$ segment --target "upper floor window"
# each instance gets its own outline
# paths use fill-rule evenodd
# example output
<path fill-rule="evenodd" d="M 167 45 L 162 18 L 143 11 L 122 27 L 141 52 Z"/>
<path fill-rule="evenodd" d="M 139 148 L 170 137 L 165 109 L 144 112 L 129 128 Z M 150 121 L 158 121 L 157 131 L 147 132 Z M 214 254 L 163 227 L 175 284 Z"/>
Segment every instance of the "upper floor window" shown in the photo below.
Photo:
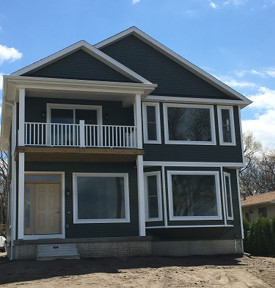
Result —
<path fill-rule="evenodd" d="M 143 103 L 143 108 L 144 138 L 144 143 L 148 143 L 157 144 L 161 143 L 160 119 L 159 107 L 159 103 Z"/>
<path fill-rule="evenodd" d="M 198 105 L 176 104 L 164 104 L 164 114 L 165 136 L 165 144 L 185 144 L 208 145 L 216 145 L 215 132 L 214 115 L 213 110 L 213 106 L 207 105 Z"/>
<path fill-rule="evenodd" d="M 218 106 L 218 115 L 219 129 L 219 133 L 220 145 L 235 145 L 235 135 L 233 112 L 233 107 L 222 106 Z"/>

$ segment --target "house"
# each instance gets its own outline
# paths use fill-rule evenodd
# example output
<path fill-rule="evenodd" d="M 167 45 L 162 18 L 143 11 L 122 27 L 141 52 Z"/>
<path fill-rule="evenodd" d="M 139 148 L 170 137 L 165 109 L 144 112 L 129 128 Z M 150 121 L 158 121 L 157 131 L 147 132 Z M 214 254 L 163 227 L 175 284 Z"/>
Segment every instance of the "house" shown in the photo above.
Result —
<path fill-rule="evenodd" d="M 261 216 L 271 219 L 275 216 L 275 191 L 271 192 L 269 192 L 255 195 L 246 197 L 241 199 L 242 211 L 243 216 L 245 216 L 249 222 L 251 222 L 257 219 Z"/>
<path fill-rule="evenodd" d="M 95 45 L 81 41 L 9 75 L 4 77 L 1 140 L 1 150 L 9 150 L 9 172 L 10 186 L 9 205 L 8 254 L 11 259 L 35 259 L 43 248 L 61 250 L 67 245 L 73 245 L 81 257 L 152 255 L 184 255 L 242 253 L 243 230 L 237 170 L 243 165 L 240 110 L 251 103 L 248 99 L 169 49 L 134 26 Z"/>

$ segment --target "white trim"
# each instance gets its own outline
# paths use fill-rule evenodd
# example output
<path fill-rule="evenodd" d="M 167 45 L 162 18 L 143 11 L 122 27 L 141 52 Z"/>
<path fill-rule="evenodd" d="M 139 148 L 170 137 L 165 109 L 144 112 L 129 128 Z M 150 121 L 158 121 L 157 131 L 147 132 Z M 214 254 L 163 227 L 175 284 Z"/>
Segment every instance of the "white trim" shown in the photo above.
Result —
<path fill-rule="evenodd" d="M 24 124 L 25 122 L 25 89 L 19 89 L 19 130 L 18 145 L 20 146 L 24 146 L 25 140 L 25 134 L 24 130 L 25 126 Z"/>
<path fill-rule="evenodd" d="M 232 193 L 231 176 L 231 174 L 227 172 L 225 172 L 223 173 L 224 181 L 224 187 L 225 195 L 226 211 L 226 216 L 228 220 L 234 220 L 233 208 Z M 228 190 L 227 192 L 226 181 L 226 177 L 228 177 L 229 181 L 229 187 L 230 191 L 229 192 L 231 208 L 231 215 L 232 215 L 230 218 L 228 211 L 229 213 L 228 204 L 227 198 L 227 194 Z"/>
<path fill-rule="evenodd" d="M 188 167 L 218 167 L 239 168 L 243 167 L 243 163 L 217 162 L 183 162 L 169 161 L 165 162 L 161 161 L 144 161 L 144 166 L 161 166 L 163 165 L 169 167 L 169 166 L 174 167 L 183 167 L 181 166 Z"/>
<path fill-rule="evenodd" d="M 142 122 L 141 101 L 141 95 L 137 94 L 135 96 L 135 107 L 134 105 L 135 111 L 136 122 L 137 132 L 137 146 L 138 148 L 142 148 L 143 147 L 142 130 Z"/>
<path fill-rule="evenodd" d="M 219 133 L 219 137 L 220 145 L 225 146 L 236 146 L 235 127 L 234 122 L 233 107 L 231 106 L 217 106 L 218 122 Z M 228 110 L 229 112 L 230 129 L 231 133 L 231 142 L 224 142 L 223 137 L 224 136 L 223 134 L 222 119 L 221 110 Z"/>
<path fill-rule="evenodd" d="M 233 225 L 175 225 L 165 226 L 161 225 L 163 226 L 147 226 L 146 229 L 161 229 L 166 228 L 164 229 L 169 228 L 209 228 L 214 227 L 219 228 L 226 227 L 231 228 L 235 226 Z"/>
<path fill-rule="evenodd" d="M 137 168 L 137 178 L 138 198 L 138 209 L 139 229 L 139 236 L 146 236 L 145 223 L 145 204 L 144 185 L 144 179 L 143 160 L 143 156 L 138 154 L 136 162 Z"/>
<path fill-rule="evenodd" d="M 24 191 L 24 179 L 25 159 L 25 154 L 23 153 L 19 153 L 18 160 L 18 239 L 23 239 L 24 237 Z"/>
<path fill-rule="evenodd" d="M 251 103 L 250 99 L 247 103 L 245 101 L 241 100 L 236 100 L 208 98 L 196 98 L 188 97 L 182 96 L 184 97 L 168 96 L 170 95 L 164 96 L 153 95 L 149 95 L 143 100 L 147 102 L 153 101 L 170 103 L 176 103 L 174 102 L 183 103 L 191 103 L 197 104 L 195 103 L 206 104 L 211 104 L 234 105 L 238 105 L 242 107 L 242 108 L 246 106 Z"/>
<path fill-rule="evenodd" d="M 161 178 L 160 171 L 153 171 L 151 172 L 144 172 L 144 184 L 145 196 L 145 200 L 146 214 L 145 212 L 146 218 L 144 219 L 148 222 L 155 221 L 161 221 L 163 220 L 162 209 L 162 199 Z M 158 209 L 158 216 L 159 217 L 149 218 L 149 210 L 148 191 L 148 177 L 150 177 L 151 176 L 156 176 L 157 186 L 157 191 Z"/>
<path fill-rule="evenodd" d="M 136 27 L 130 27 L 129 29 L 125 30 L 94 45 L 96 48 L 100 49 L 110 44 L 128 36 L 132 34 L 152 47 L 158 51 L 165 55 L 185 68 L 201 78 L 206 81 L 220 90 L 224 92 L 230 93 L 230 94 L 238 99 L 242 100 L 250 105 L 251 101 L 216 78 L 204 71 L 176 53 L 140 30 Z"/>
<path fill-rule="evenodd" d="M 129 194 L 129 186 L 128 173 L 73 173 L 73 222 L 74 224 L 95 223 L 129 223 L 130 221 L 130 215 Z M 78 216 L 78 204 L 77 181 L 77 177 L 123 177 L 124 179 L 124 198 L 125 204 L 125 218 L 119 218 L 93 219 L 79 219 Z"/>
<path fill-rule="evenodd" d="M 56 174 L 61 175 L 62 179 L 61 188 L 62 213 L 61 218 L 62 216 L 61 223 L 62 225 L 60 234 L 45 234 L 41 235 L 37 234 L 31 235 L 25 235 L 24 233 L 24 240 L 28 240 L 47 239 L 55 239 L 53 238 L 65 239 L 65 172 L 63 171 L 25 171 L 24 176 L 30 174 L 34 175 L 35 174 L 39 175 L 40 174 Z"/>
<path fill-rule="evenodd" d="M 168 183 L 168 187 L 169 217 L 170 221 L 184 221 L 192 220 L 190 221 L 197 220 L 222 220 L 221 210 L 220 185 L 219 176 L 219 172 L 217 171 L 177 171 L 169 170 L 167 171 Z M 172 176 L 174 175 L 211 175 L 215 177 L 216 199 L 217 211 L 217 215 L 215 216 L 174 216 L 173 213 L 173 199 L 172 180 Z"/>
<path fill-rule="evenodd" d="M 240 193 L 239 180 L 239 174 L 237 169 L 234 171 L 236 171 L 237 187 L 238 201 L 239 209 L 240 221 L 241 233 L 242 239 L 244 239 L 244 235 L 243 220 L 242 214 L 241 201 Z"/>
<path fill-rule="evenodd" d="M 35 69 L 40 69 L 47 65 L 56 61 L 80 49 L 82 49 L 98 60 L 102 62 L 118 72 L 123 75 L 132 80 L 139 81 L 148 84 L 152 83 L 146 79 L 132 70 L 122 64 L 101 51 L 94 46 L 83 40 L 82 40 L 53 54 L 34 63 L 30 65 L 11 74 L 11 75 L 16 76 L 20 76 Z"/>
<path fill-rule="evenodd" d="M 103 124 L 102 113 L 102 106 L 92 105 L 87 105 L 69 104 L 50 103 L 47 103 L 47 108 L 46 106 L 47 112 L 47 123 L 51 123 L 51 111 L 52 109 L 56 109 L 73 110 L 74 119 L 73 119 L 75 123 L 75 111 L 76 109 L 83 110 L 96 110 L 97 112 L 97 123 L 98 125 L 102 125 Z"/>
<path fill-rule="evenodd" d="M 145 102 L 142 103 L 143 117 L 143 129 L 144 139 L 144 143 L 151 144 L 161 144 L 161 133 L 160 114 L 160 108 L 159 103 Z M 157 139 L 155 140 L 149 140 L 148 137 L 148 129 L 147 112 L 147 108 L 148 106 L 152 106 L 155 107 L 156 127 L 156 133 Z"/>
<path fill-rule="evenodd" d="M 163 106 L 164 126 L 165 145 L 166 144 L 172 144 L 199 145 L 216 145 L 215 120 L 214 119 L 214 107 L 211 105 L 203 105 L 183 104 L 176 104 L 164 103 Z M 170 107 L 181 108 L 196 108 L 209 109 L 210 123 L 211 137 L 211 141 L 195 141 L 175 140 L 171 140 L 169 139 L 168 118 L 168 108 Z"/>
<path fill-rule="evenodd" d="M 240 133 L 240 139 L 242 152 L 243 166 L 245 166 L 244 151 L 243 137 L 242 126 L 241 114 L 240 107 L 238 107 L 239 124 L 238 128 Z"/>
<path fill-rule="evenodd" d="M 220 171 L 221 187 L 222 203 L 223 209 L 223 213 L 224 225 L 227 225 L 226 208 L 225 199 L 226 196 L 225 195 L 224 181 L 223 172 L 223 167 L 220 167 Z"/>

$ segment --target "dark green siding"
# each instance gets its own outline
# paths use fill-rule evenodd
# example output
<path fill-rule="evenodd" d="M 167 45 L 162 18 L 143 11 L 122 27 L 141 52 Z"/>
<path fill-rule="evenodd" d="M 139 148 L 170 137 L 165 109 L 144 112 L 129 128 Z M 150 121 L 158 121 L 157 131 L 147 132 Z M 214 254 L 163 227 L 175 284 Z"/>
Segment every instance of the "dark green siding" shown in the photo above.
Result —
<path fill-rule="evenodd" d="M 136 169 L 133 164 L 91 163 L 59 163 L 55 162 L 47 163 L 26 162 L 25 169 L 27 171 L 56 171 L 65 172 L 65 206 L 66 238 L 79 238 L 114 237 L 138 236 L 138 199 L 137 192 Z M 130 223 L 107 223 L 85 224 L 73 224 L 73 198 L 72 173 L 74 172 L 119 173 L 128 173 L 129 177 L 130 216 Z"/>
<path fill-rule="evenodd" d="M 235 124 L 236 146 L 223 146 L 219 145 L 219 141 L 218 124 L 216 106 L 215 109 L 215 119 L 216 141 L 217 145 L 203 145 L 165 144 L 164 136 L 164 132 L 163 107 L 161 103 L 160 108 L 161 127 L 162 139 L 162 144 L 144 144 L 145 154 L 144 161 L 170 161 L 193 162 L 229 162 L 238 163 L 242 162 L 242 153 L 240 133 L 240 125 L 239 120 L 238 107 L 234 107 L 234 120 Z"/>
<path fill-rule="evenodd" d="M 54 78 L 74 79 L 87 80 L 109 81 L 118 82 L 135 82 L 128 78 L 108 66 L 86 52 L 81 49 L 59 60 L 40 69 L 36 71 L 32 71 L 24 74 L 23 76 L 45 77 Z"/>
<path fill-rule="evenodd" d="M 232 99 L 232 98 L 208 83 L 186 69 L 136 37 L 131 35 L 122 39 L 103 48 L 102 51 L 123 64 L 153 83 L 158 84 L 158 86 L 152 94 L 168 96 L 197 97 L 200 98 L 211 98 Z"/>
<path fill-rule="evenodd" d="M 93 105 L 102 106 L 103 124 L 106 125 L 134 125 L 134 116 L 132 107 L 126 108 L 122 107 L 122 102 L 108 101 L 97 101 L 79 100 L 51 98 L 26 97 L 25 116 L 26 122 L 46 122 L 46 117 L 42 117 L 42 113 L 46 114 L 47 103 L 71 104 L 82 105 Z"/>

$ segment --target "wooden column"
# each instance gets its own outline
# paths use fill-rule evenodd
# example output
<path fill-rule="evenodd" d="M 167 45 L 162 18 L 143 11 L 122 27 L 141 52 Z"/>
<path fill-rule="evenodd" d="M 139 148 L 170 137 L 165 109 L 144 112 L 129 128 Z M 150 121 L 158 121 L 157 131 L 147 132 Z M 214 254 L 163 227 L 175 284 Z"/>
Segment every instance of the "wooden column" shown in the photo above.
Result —
<path fill-rule="evenodd" d="M 25 99 L 25 89 L 21 88 L 20 90 L 19 88 L 19 128 L 18 145 L 20 146 L 24 146 L 25 144 L 24 136 L 25 136 Z"/>
<path fill-rule="evenodd" d="M 140 94 L 136 94 L 135 99 L 135 103 L 134 107 L 135 111 L 135 124 L 137 127 L 137 148 L 141 149 L 143 147 L 142 130 L 142 120 L 141 103 L 141 96 Z"/>
<path fill-rule="evenodd" d="M 142 155 L 138 155 L 137 158 L 137 173 L 138 193 L 138 204 L 139 224 L 139 236 L 144 236 L 146 235 L 145 226 L 145 201 L 144 186 L 144 182 L 143 163 L 143 157 Z"/>
<path fill-rule="evenodd" d="M 18 239 L 23 239 L 24 235 L 24 180 L 25 158 L 25 154 L 23 153 L 19 153 L 18 160 L 18 206 Z"/>

